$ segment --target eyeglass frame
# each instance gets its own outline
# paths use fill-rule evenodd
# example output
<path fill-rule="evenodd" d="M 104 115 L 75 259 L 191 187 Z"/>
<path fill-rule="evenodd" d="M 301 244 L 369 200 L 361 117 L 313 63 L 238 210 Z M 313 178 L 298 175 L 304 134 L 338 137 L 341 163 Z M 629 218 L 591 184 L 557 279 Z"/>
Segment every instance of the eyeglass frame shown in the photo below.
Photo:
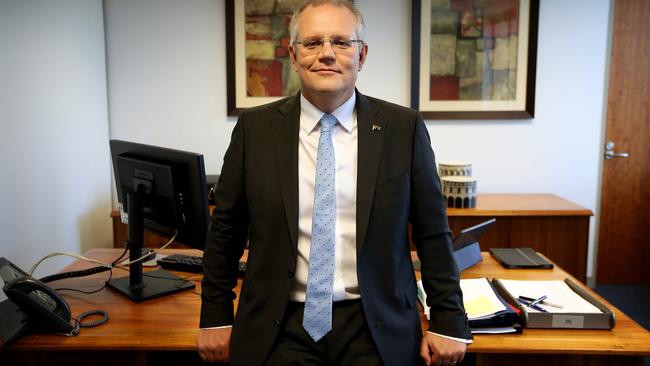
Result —
<path fill-rule="evenodd" d="M 353 47 L 352 43 L 359 43 L 364 46 L 365 41 L 361 39 L 352 39 L 342 38 L 316 38 L 306 40 L 309 42 L 313 41 L 320 43 L 316 47 L 311 49 L 304 45 L 305 40 L 298 41 L 297 39 L 294 43 L 296 45 L 302 45 L 305 49 L 305 51 L 311 51 L 315 53 L 319 52 L 323 48 L 326 41 L 330 41 L 330 46 L 334 50 L 338 50 L 345 51 Z M 345 48 L 341 48 L 333 43 L 333 41 L 342 41 L 351 42 L 350 46 Z"/>

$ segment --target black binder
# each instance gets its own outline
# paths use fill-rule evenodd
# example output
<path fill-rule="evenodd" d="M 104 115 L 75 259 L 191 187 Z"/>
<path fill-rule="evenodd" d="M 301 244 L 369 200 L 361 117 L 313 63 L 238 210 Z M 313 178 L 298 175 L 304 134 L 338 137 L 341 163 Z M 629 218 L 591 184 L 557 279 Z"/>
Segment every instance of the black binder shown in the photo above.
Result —
<path fill-rule="evenodd" d="M 494 258 L 506 268 L 544 269 L 549 269 L 553 268 L 553 264 L 549 262 L 538 254 L 534 249 L 526 247 L 528 248 L 490 248 L 489 251 Z"/>

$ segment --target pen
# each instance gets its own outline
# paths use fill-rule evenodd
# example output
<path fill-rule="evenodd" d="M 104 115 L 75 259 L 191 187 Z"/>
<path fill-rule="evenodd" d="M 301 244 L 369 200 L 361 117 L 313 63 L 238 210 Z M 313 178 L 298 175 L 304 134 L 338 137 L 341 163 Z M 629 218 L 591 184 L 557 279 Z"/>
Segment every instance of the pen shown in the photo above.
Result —
<path fill-rule="evenodd" d="M 562 306 L 558 304 L 552 303 L 545 300 L 547 299 L 543 299 L 540 303 L 545 305 L 557 308 L 562 308 Z M 537 300 L 535 299 L 524 296 L 519 296 L 519 299 L 524 300 L 530 302 Z"/>
<path fill-rule="evenodd" d="M 543 308 L 536 304 L 532 304 L 532 302 L 525 300 L 521 299 L 521 295 L 518 300 L 521 303 L 525 305 L 530 308 L 537 310 L 541 312 L 548 312 L 547 310 Z"/>
<path fill-rule="evenodd" d="M 530 306 L 534 306 L 546 299 L 547 297 L 546 295 L 542 295 L 542 296 L 536 299 L 531 302 L 530 301 Z"/>

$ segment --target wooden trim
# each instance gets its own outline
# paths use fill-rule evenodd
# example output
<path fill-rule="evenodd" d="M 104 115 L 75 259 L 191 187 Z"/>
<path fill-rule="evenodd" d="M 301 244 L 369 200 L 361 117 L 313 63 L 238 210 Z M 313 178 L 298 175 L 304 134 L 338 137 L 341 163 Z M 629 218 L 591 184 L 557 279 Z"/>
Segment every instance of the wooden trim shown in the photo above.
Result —
<path fill-rule="evenodd" d="M 592 211 L 558 196 L 553 194 L 503 194 L 478 194 L 476 207 L 469 209 L 448 208 L 447 211 L 449 217 L 456 216 L 593 216 Z"/>

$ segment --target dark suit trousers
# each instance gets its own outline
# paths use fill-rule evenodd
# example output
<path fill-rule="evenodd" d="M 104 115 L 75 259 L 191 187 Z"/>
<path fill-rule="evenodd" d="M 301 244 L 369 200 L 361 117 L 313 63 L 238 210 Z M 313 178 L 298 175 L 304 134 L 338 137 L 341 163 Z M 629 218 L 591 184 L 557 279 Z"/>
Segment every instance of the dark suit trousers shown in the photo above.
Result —
<path fill-rule="evenodd" d="M 314 342 L 302 326 L 304 303 L 289 302 L 282 327 L 265 365 L 269 366 L 306 365 L 382 365 L 382 363 L 373 340 L 365 318 L 360 299 L 333 303 L 333 329 L 318 342 Z"/>

